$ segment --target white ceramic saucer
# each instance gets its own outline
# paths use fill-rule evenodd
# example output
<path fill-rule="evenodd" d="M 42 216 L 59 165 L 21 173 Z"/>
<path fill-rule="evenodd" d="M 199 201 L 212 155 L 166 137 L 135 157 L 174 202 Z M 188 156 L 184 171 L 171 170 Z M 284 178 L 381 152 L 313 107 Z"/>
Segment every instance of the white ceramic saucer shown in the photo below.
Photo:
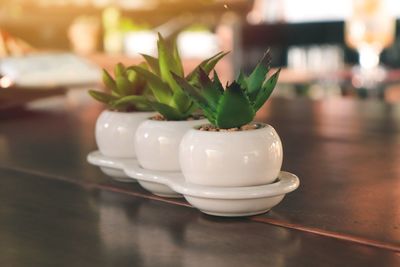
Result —
<path fill-rule="evenodd" d="M 183 195 L 189 203 L 203 212 L 211 215 L 224 216 L 248 216 L 267 212 L 284 198 L 285 194 L 294 191 L 299 185 L 299 180 L 297 176 L 288 172 L 281 171 L 276 181 L 270 184 L 247 187 L 216 187 L 204 186 L 187 183 L 181 173 L 177 172 L 164 172 L 147 170 L 140 167 L 136 159 L 120 159 L 105 157 L 100 152 L 96 151 L 90 153 L 87 158 L 89 163 L 104 168 L 109 168 L 123 171 L 127 177 L 138 180 L 141 185 L 148 190 L 157 195 L 169 197 L 178 197 Z"/>
<path fill-rule="evenodd" d="M 99 166 L 99 167 L 103 173 L 107 175 L 116 181 L 128 183 L 129 182 L 137 182 L 137 180 L 131 177 L 127 176 L 123 170 L 123 167 L 125 162 L 129 162 L 130 158 L 120 158 L 106 157 L 102 155 L 99 151 L 96 151 L 96 154 L 99 154 L 101 157 L 101 164 L 92 163 L 90 160 L 90 153 L 88 156 L 88 161 L 92 164 Z M 98 158 L 100 157 L 96 157 L 94 158 Z"/>

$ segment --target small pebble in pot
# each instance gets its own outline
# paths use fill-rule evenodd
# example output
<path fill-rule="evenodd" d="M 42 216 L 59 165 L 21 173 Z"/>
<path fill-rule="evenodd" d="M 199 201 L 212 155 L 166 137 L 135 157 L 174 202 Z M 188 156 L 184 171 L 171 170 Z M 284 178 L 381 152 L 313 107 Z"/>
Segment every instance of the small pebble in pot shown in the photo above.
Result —
<path fill-rule="evenodd" d="M 256 123 L 254 123 L 250 124 L 244 125 L 239 128 L 238 127 L 225 129 L 219 128 L 215 126 L 210 124 L 203 125 L 198 129 L 202 131 L 219 132 L 229 132 L 242 131 L 253 130 L 261 128 L 261 125 Z"/>

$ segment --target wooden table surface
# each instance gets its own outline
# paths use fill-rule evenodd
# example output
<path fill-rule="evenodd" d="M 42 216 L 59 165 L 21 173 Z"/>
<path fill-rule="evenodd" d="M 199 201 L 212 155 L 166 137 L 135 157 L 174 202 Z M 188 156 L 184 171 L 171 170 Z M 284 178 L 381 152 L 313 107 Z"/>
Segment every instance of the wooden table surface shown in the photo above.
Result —
<path fill-rule="evenodd" d="M 267 214 L 241 219 L 218 218 L 202 214 L 183 200 L 164 199 L 150 194 L 135 183 L 116 183 L 85 161 L 87 153 L 96 149 L 93 133 L 95 120 L 102 108 L 90 101 L 82 103 L 71 97 L 44 101 L 26 110 L 0 113 L 0 266 L 226 266 L 400 266 L 400 105 L 389 105 L 381 102 L 340 99 L 313 102 L 305 99 L 288 100 L 274 99 L 260 110 L 257 119 L 273 125 L 280 135 L 284 145 L 284 158 L 283 169 L 297 174 L 301 180 L 300 188 L 286 197 L 280 204 Z"/>

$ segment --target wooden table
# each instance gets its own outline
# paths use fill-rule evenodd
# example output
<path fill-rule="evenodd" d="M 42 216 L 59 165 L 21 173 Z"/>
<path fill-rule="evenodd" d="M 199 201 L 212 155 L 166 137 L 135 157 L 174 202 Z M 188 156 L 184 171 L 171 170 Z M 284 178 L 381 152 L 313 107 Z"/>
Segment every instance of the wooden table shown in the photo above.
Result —
<path fill-rule="evenodd" d="M 342 99 L 314 102 L 304 99 L 288 100 L 274 99 L 259 112 L 258 119 L 273 125 L 281 136 L 284 146 L 284 160 L 283 169 L 297 174 L 301 180 L 300 188 L 286 197 L 284 201 L 267 214 L 241 219 L 230 219 L 207 216 L 192 208 L 183 200 L 164 199 L 150 194 L 135 183 L 126 184 L 115 182 L 85 161 L 87 153 L 96 149 L 93 136 L 94 122 L 101 108 L 95 104 L 83 104 L 71 98 L 52 100 L 25 111 L 0 112 L 0 266 L 236 266 L 400 266 L 400 106 L 375 102 L 347 100 Z"/>

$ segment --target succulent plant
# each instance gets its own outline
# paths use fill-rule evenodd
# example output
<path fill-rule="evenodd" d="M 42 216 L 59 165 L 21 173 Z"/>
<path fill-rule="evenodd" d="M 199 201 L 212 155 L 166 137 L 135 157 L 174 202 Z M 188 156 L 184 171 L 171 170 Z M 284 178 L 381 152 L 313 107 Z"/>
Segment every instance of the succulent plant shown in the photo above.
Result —
<path fill-rule="evenodd" d="M 166 42 L 163 37 L 159 33 L 157 42 L 158 54 L 158 58 L 147 55 L 142 55 L 151 69 L 151 71 L 139 66 L 132 67 L 135 71 L 146 79 L 150 89 L 152 90 L 154 97 L 149 98 L 149 104 L 167 120 L 185 120 L 198 108 L 190 97 L 185 93 L 180 85 L 176 82 L 171 73 L 172 71 L 176 75 L 183 78 L 184 74 L 182 64 L 175 40 L 170 43 Z M 227 54 L 220 52 L 202 62 L 190 73 L 186 76 L 186 80 L 193 85 L 198 82 L 197 70 L 201 68 L 206 74 L 210 73 L 220 59 Z"/>
<path fill-rule="evenodd" d="M 107 105 L 111 109 L 113 110 L 129 112 L 134 110 L 147 111 L 152 109 L 147 99 L 151 93 L 150 89 L 148 88 L 146 80 L 135 72 L 132 66 L 126 68 L 122 63 L 118 63 L 114 69 L 115 78 L 114 80 L 106 70 L 103 70 L 102 79 L 104 84 L 111 92 L 110 94 L 103 92 L 92 90 L 88 93 L 95 99 Z M 148 67 L 144 63 L 137 65 L 144 69 Z"/>
<path fill-rule="evenodd" d="M 195 74 L 200 82 L 196 85 L 191 84 L 190 81 L 172 73 L 174 79 L 196 103 L 203 111 L 210 123 L 219 128 L 227 129 L 230 128 L 240 127 L 252 121 L 256 113 L 268 99 L 276 85 L 280 73 L 280 69 L 275 72 L 270 78 L 266 79 L 268 73 L 270 69 L 271 56 L 268 50 L 251 74 L 247 76 L 240 72 L 239 77 L 224 89 L 215 70 L 213 80 L 211 80 L 206 72 L 201 68 L 197 69 Z"/>

